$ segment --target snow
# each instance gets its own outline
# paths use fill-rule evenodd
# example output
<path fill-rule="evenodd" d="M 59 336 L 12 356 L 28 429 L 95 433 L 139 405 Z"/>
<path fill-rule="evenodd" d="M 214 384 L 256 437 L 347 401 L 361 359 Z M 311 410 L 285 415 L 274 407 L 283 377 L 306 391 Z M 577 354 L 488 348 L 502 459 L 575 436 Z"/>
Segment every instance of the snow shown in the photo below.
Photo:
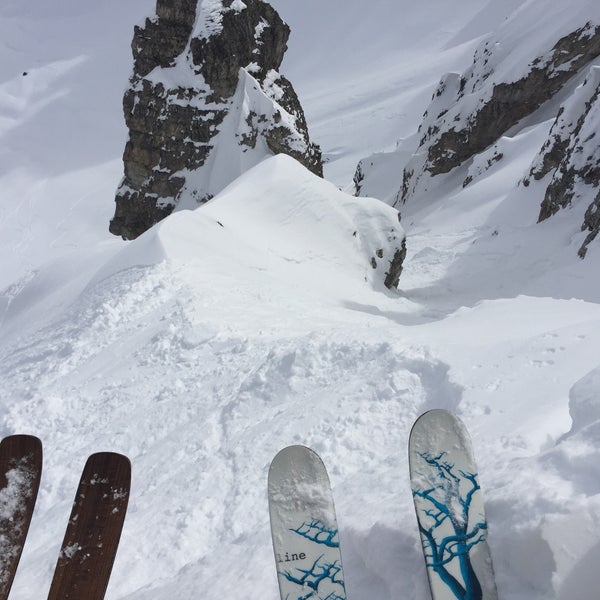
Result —
<path fill-rule="evenodd" d="M 16 538 L 20 536 L 26 524 L 26 520 L 21 502 L 25 498 L 31 498 L 33 491 L 33 482 L 35 478 L 35 474 L 27 465 L 25 460 L 9 470 L 6 474 L 6 486 L 0 490 L 0 521 L 3 526 L 3 533 L 0 537 L 0 584 L 4 587 L 7 583 L 8 569 L 15 552 L 10 538 L 6 534 L 6 527 L 11 526 Z"/>
<path fill-rule="evenodd" d="M 37 0 L 31 3 L 4 2 L 0 10 L 4 59 L 0 65 L 0 321 L 1 435 L 32 433 L 43 439 L 45 460 L 38 502 L 11 598 L 29 599 L 49 586 L 80 473 L 88 454 L 106 449 L 124 453 L 132 460 L 133 482 L 128 514 L 107 598 L 145 600 L 175 597 L 240 600 L 279 597 L 268 523 L 266 491 L 269 462 L 282 447 L 302 443 L 320 453 L 328 469 L 335 499 L 348 596 L 356 599 L 429 598 L 408 479 L 407 440 L 413 422 L 425 409 L 442 408 L 456 412 L 470 429 L 484 493 L 500 598 L 508 600 L 578 600 L 600 585 L 594 553 L 600 545 L 600 359 L 600 252 L 593 242 L 584 261 L 577 258 L 583 207 L 575 206 L 538 225 L 539 190 L 514 185 L 526 175 L 552 124 L 544 119 L 497 142 L 504 159 L 486 168 L 489 154 L 448 181 L 427 201 L 402 210 L 408 253 L 398 292 L 386 291 L 368 262 L 374 251 L 389 244 L 385 230 L 391 223 L 401 232 L 392 208 L 377 200 L 351 197 L 336 188 L 349 186 L 358 158 L 389 149 L 413 135 L 442 74 L 465 71 L 480 40 L 522 4 L 533 15 L 535 2 L 483 3 L 409 2 L 273 1 L 293 30 L 282 72 L 293 82 L 305 109 L 312 137 L 324 147 L 327 183 L 284 156 L 257 163 L 209 203 L 193 211 L 179 211 L 130 244 L 110 236 L 108 229 L 126 135 L 120 102 L 131 68 L 132 27 L 154 11 L 154 0 L 60 3 L 60 9 Z M 546 4 L 557 23 L 565 12 Z"/>

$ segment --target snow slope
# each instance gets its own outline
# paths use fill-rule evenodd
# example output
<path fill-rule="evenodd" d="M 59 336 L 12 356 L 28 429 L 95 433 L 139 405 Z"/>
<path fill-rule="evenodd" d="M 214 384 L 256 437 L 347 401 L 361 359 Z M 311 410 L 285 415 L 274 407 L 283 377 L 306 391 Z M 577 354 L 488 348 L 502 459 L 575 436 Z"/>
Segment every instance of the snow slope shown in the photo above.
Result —
<path fill-rule="evenodd" d="M 107 598 L 137 600 L 171 598 L 276 599 L 278 594 L 268 527 L 266 476 L 270 459 L 285 445 L 302 442 L 320 452 L 328 468 L 335 496 L 349 597 L 357 600 L 428 599 L 408 480 L 406 442 L 412 422 L 423 411 L 436 406 L 456 411 L 471 430 L 487 504 L 491 546 L 502 600 L 583 600 L 600 582 L 594 559 L 600 540 L 600 289 L 596 276 L 600 254 L 592 245 L 584 262 L 575 257 L 580 233 L 569 226 L 582 220 L 566 211 L 536 228 L 530 224 L 531 190 L 510 191 L 517 174 L 527 170 L 543 136 L 536 129 L 504 142 L 506 159 L 461 192 L 403 213 L 409 251 L 398 294 L 382 290 L 365 264 L 380 228 L 392 215 L 383 203 L 351 198 L 282 157 L 258 165 L 203 208 L 175 214 L 130 244 L 107 234 L 125 135 L 119 104 L 130 68 L 131 27 L 153 9 L 153 1 L 61 3 L 60 11 L 37 0 L 32 4 L 5 2 L 0 9 L 6 60 L 0 64 L 0 113 L 3 160 L 0 175 L 0 408 L 0 434 L 34 433 L 45 441 L 45 462 L 38 504 L 11 598 L 31 598 L 48 588 L 78 478 L 87 454 L 106 448 L 126 453 L 133 462 L 133 492 Z M 331 157 L 328 176 L 338 185 L 351 181 L 356 156 L 385 148 L 399 135 L 414 132 L 434 86 L 449 66 L 462 71 L 479 36 L 504 16 L 501 9 L 466 1 L 450 14 L 441 2 L 356 3 L 280 2 L 274 3 L 295 30 L 283 71 L 293 82 L 307 113 L 311 133 Z M 354 41 L 337 43 L 351 29 Z"/>

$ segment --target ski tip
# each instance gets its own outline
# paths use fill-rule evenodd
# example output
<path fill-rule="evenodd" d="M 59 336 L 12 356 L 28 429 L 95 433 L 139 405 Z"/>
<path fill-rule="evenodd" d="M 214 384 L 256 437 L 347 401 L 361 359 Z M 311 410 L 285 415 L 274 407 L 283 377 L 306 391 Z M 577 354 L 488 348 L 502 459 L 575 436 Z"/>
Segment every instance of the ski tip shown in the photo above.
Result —
<path fill-rule="evenodd" d="M 436 408 L 435 409 L 431 409 L 424 412 L 416 419 L 415 424 L 422 420 L 426 420 L 440 418 L 444 418 L 457 419 L 458 417 L 452 412 L 446 409 Z"/>
<path fill-rule="evenodd" d="M 452 448 L 461 448 L 463 453 L 473 456 L 472 442 L 467 428 L 461 419 L 453 413 L 444 409 L 433 409 L 424 413 L 414 422 L 409 435 L 408 453 L 409 463 L 409 472 L 413 472 L 413 463 L 417 455 L 424 451 L 430 452 L 447 452 Z"/>
<path fill-rule="evenodd" d="M 308 459 L 322 463 L 323 462 L 319 455 L 309 447 L 302 445 L 290 445 L 280 450 L 273 458 L 270 465 L 270 471 L 280 463 L 285 462 L 287 463 L 292 462 L 305 461 Z"/>
<path fill-rule="evenodd" d="M 129 484 L 131 479 L 131 460 L 126 456 L 119 453 L 106 451 L 94 453 L 89 456 L 84 467 L 84 473 L 111 473 L 114 477 L 118 478 L 121 482 Z"/>
<path fill-rule="evenodd" d="M 3 495 L 3 505 L 0 511 L 0 544 L 2 551 L 0 558 L 0 599 L 4 600 L 8 597 L 21 556 L 26 539 L 40 484 L 42 467 L 42 444 L 40 439 L 32 435 L 17 434 L 3 438 L 0 443 L 0 489 Z"/>
<path fill-rule="evenodd" d="M 38 437 L 26 434 L 14 434 L 3 438 L 0 443 L 1 452 L 9 452 L 14 455 L 20 455 L 33 454 L 41 456 L 42 452 L 42 442 Z"/>
<path fill-rule="evenodd" d="M 419 428 L 426 426 L 427 427 L 434 423 L 441 423 L 456 424 L 461 428 L 465 428 L 464 424 L 458 416 L 449 410 L 437 408 L 435 409 L 431 409 L 421 414 L 415 421 L 411 429 L 410 435 L 419 430 Z"/>
<path fill-rule="evenodd" d="M 40 483 L 43 459 L 42 446 L 41 440 L 35 436 L 22 434 L 15 434 L 3 438 L 0 443 L 0 488 L 4 488 L 7 484 L 6 475 L 7 471 L 18 464 L 30 470 L 32 474 L 35 474 L 33 478 L 33 489 L 36 495 Z"/>
<path fill-rule="evenodd" d="M 95 462 L 109 462 L 120 463 L 130 465 L 131 463 L 130 459 L 126 455 L 119 453 L 111 451 L 102 451 L 91 454 L 88 458 L 88 461 Z"/>
<path fill-rule="evenodd" d="M 309 447 L 301 445 L 292 445 L 284 448 L 277 453 L 271 462 L 268 474 L 268 485 L 280 485 L 283 480 L 304 481 L 320 480 L 329 483 L 328 473 L 323 461 L 319 455 Z"/>
<path fill-rule="evenodd" d="M 129 458 L 124 455 L 113 452 L 97 452 L 88 457 L 80 479 L 48 597 L 48 600 L 82 599 L 89 600 L 103 600 L 117 551 L 126 514 L 130 493 L 131 464 Z"/>

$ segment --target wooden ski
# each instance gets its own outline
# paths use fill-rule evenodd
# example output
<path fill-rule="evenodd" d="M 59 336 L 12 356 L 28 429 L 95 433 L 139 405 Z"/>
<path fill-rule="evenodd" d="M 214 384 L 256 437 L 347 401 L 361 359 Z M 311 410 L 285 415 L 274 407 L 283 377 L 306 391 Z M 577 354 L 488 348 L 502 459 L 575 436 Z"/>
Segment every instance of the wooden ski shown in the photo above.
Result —
<path fill-rule="evenodd" d="M 42 444 L 38 438 L 30 435 L 13 435 L 3 439 L 0 443 L 0 600 L 7 600 L 24 545 L 34 508 L 40 483 L 42 467 Z"/>
<path fill-rule="evenodd" d="M 49 593 L 48 600 L 102 600 L 105 594 L 116 553 L 127 508 L 130 490 L 131 468 L 129 458 L 116 453 L 102 452 L 90 456 L 83 471 L 75 499 Z"/>

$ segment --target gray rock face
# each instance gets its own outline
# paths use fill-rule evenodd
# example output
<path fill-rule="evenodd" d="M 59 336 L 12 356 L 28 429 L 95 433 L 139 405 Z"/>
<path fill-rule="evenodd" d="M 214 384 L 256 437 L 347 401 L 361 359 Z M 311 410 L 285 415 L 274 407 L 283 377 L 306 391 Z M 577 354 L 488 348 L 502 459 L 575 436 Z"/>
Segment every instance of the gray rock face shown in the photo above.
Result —
<path fill-rule="evenodd" d="M 270 154 L 283 153 L 291 155 L 316 174 L 323 175 L 320 149 L 310 141 L 303 111 L 291 83 L 278 73 L 286 49 L 289 29 L 272 7 L 260 0 L 158 0 L 155 16 L 142 27 L 136 27 L 132 44 L 134 68 L 123 102 L 129 137 L 124 154 L 124 177 L 117 190 L 115 214 L 109 231 L 126 239 L 134 239 L 178 207 L 191 208 L 209 199 L 243 172 Z"/>
<path fill-rule="evenodd" d="M 432 177 L 448 173 L 488 147 L 522 119 L 536 110 L 559 91 L 571 77 L 594 58 L 600 55 L 600 27 L 588 24 L 557 40 L 549 50 L 531 61 L 523 75 L 512 81 L 502 78 L 502 60 L 497 56 L 499 43 L 486 42 L 477 50 L 472 68 L 461 76 L 452 73 L 443 78 L 433 98 L 420 129 L 421 137 L 418 152 L 405 168 L 399 200 L 405 202 L 427 186 L 426 181 Z"/>
<path fill-rule="evenodd" d="M 247 6 L 242 11 L 232 10 L 233 0 L 223 0 L 223 6 L 231 8 L 220 13 L 222 34 L 205 37 L 192 37 L 190 44 L 192 62 L 199 67 L 199 71 L 218 99 L 225 99 L 232 96 L 237 86 L 239 69 L 254 63 L 253 74 L 257 80 L 264 81 L 269 71 L 279 69 L 287 47 L 287 41 L 290 33 L 289 28 L 270 5 L 261 1 L 242 2 Z M 260 28 L 260 44 L 256 36 L 257 27 Z"/>
<path fill-rule="evenodd" d="M 193 29 L 196 12 L 197 0 L 158 0 L 156 8 L 156 16 L 152 19 L 147 19 L 143 29 L 135 25 L 132 46 L 132 50 L 134 58 L 134 76 L 142 78 L 149 74 L 156 66 L 167 68 L 173 64 L 175 60 L 185 49 Z"/>
<path fill-rule="evenodd" d="M 559 40 L 552 49 L 550 57 L 545 59 L 539 58 L 534 61 L 528 74 L 515 82 L 498 84 L 493 87 L 491 98 L 477 111 L 470 116 L 466 128 L 445 130 L 428 149 L 428 162 L 427 169 L 432 175 L 446 173 L 477 153 L 485 149 L 520 120 L 534 111 L 561 89 L 565 82 L 584 65 L 600 54 L 600 26 L 592 31 L 586 26 Z M 461 79 L 459 95 L 463 94 L 467 81 Z"/>
<path fill-rule="evenodd" d="M 543 221 L 582 198 L 595 197 L 585 214 L 582 230 L 590 232 L 579 251 L 579 255 L 583 258 L 587 250 L 587 246 L 596 236 L 600 228 L 600 193 L 594 192 L 600 185 L 600 67 L 592 67 L 584 82 L 568 100 L 562 105 L 558 115 L 540 152 L 532 165 L 528 179 L 524 180 L 525 185 L 529 185 L 529 179 L 540 180 L 549 175 L 549 180 L 539 214 L 539 221 Z"/>
<path fill-rule="evenodd" d="M 399 281 L 403 268 L 403 264 L 407 254 L 406 239 L 404 238 L 401 242 L 401 247 L 396 249 L 388 270 L 385 275 L 384 284 L 388 289 L 398 289 Z"/>
<path fill-rule="evenodd" d="M 594 240 L 600 231 L 600 190 L 586 211 L 583 224 L 582 225 L 582 231 L 589 231 L 589 232 L 578 252 L 578 254 L 583 260 L 587 252 L 589 244 Z"/>

